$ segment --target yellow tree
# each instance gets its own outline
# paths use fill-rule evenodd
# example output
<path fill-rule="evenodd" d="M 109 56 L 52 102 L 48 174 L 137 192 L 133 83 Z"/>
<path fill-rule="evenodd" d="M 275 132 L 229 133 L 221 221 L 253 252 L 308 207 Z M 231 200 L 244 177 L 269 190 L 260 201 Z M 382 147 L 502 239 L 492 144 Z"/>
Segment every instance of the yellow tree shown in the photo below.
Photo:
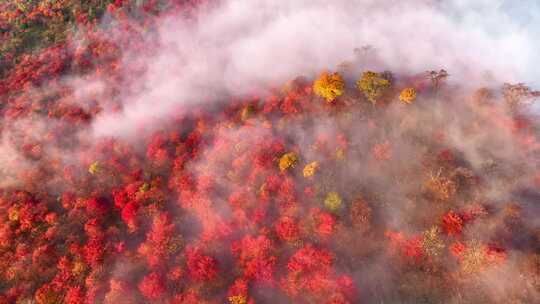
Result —
<path fill-rule="evenodd" d="M 378 73 L 371 71 L 367 71 L 362 74 L 360 79 L 356 83 L 359 90 L 364 93 L 366 97 L 371 103 L 375 104 L 379 98 L 383 95 L 386 90 L 390 87 L 391 83 L 389 79 L 385 78 L 383 74 Z"/>
<path fill-rule="evenodd" d="M 304 177 L 309 178 L 313 176 L 317 171 L 319 167 L 319 162 L 317 161 L 315 161 L 310 163 L 304 167 L 303 172 Z"/>
<path fill-rule="evenodd" d="M 410 87 L 402 90 L 399 96 L 399 100 L 407 104 L 411 104 L 416 98 L 417 94 L 415 89 L 411 87 Z"/>
<path fill-rule="evenodd" d="M 331 211 L 335 212 L 339 210 L 342 206 L 342 199 L 338 193 L 333 191 L 328 193 L 324 201 L 324 206 Z"/>
<path fill-rule="evenodd" d="M 88 171 L 89 173 L 93 175 L 97 174 L 100 170 L 100 165 L 99 161 L 96 161 L 90 165 Z"/>
<path fill-rule="evenodd" d="M 333 102 L 337 97 L 342 95 L 344 90 L 345 84 L 343 78 L 337 73 L 333 73 L 323 72 L 315 82 L 314 81 L 313 89 L 316 95 L 320 96 L 326 99 L 327 102 Z"/>
<path fill-rule="evenodd" d="M 284 172 L 285 171 L 290 168 L 294 167 L 297 163 L 298 162 L 298 158 L 297 154 L 293 152 L 289 152 L 281 156 L 279 160 L 279 165 L 280 171 Z"/>

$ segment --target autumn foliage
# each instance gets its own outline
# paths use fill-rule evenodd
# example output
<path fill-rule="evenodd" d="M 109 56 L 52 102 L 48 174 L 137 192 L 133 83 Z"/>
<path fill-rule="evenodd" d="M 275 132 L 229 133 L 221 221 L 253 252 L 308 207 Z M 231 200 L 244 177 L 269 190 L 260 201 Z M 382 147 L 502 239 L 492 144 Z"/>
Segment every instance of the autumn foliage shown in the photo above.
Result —
<path fill-rule="evenodd" d="M 11 0 L 0 3 L 0 296 L 0 303 L 79 304 L 109 303 L 234 304 L 277 303 L 440 303 L 450 299 L 471 303 L 535 303 L 540 277 L 538 250 L 539 232 L 533 221 L 540 174 L 536 160 L 540 148 L 536 118 L 519 107 L 539 94 L 523 84 L 504 85 L 498 94 L 476 93 L 476 101 L 442 85 L 449 74 L 443 69 L 420 76 L 363 71 L 356 83 L 340 73 L 324 72 L 292 79 L 281 89 L 269 88 L 259 95 L 224 94 L 217 101 L 178 105 L 163 117 L 135 127 L 135 139 L 120 136 L 92 137 L 88 132 L 104 114 L 122 113 L 132 106 L 130 95 L 142 90 L 127 76 L 142 75 L 146 68 L 130 57 L 145 56 L 160 47 L 141 38 L 158 31 L 157 24 L 171 15 L 192 20 L 202 1 L 72 1 L 29 1 Z M 520 273 L 516 281 L 524 287 L 495 297 L 485 288 L 500 271 Z M 94 93 L 89 87 L 97 82 L 102 89 Z"/>
<path fill-rule="evenodd" d="M 315 94 L 324 98 L 329 102 L 333 102 L 336 98 L 343 94 L 345 84 L 342 77 L 337 73 L 333 73 L 323 72 L 319 77 L 314 83 L 313 88 Z"/>
<path fill-rule="evenodd" d="M 361 76 L 356 83 L 357 87 L 371 103 L 375 104 L 383 95 L 386 90 L 391 86 L 391 82 L 385 75 L 371 71 L 365 71 Z"/>

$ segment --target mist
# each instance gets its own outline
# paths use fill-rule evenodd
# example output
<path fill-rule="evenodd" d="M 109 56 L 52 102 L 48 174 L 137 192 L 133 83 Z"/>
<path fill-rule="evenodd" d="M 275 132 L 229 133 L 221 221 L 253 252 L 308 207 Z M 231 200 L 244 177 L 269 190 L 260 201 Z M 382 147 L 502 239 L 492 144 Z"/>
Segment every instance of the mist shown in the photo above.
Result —
<path fill-rule="evenodd" d="M 535 67 L 538 36 L 534 25 L 539 19 L 533 8 L 529 14 L 529 20 L 525 21 L 516 12 L 526 6 L 522 3 L 515 4 L 511 1 L 334 1 L 330 4 L 326 1 L 220 1 L 216 4 L 201 7 L 193 20 L 172 16 L 160 21 L 155 32 L 148 37 L 150 52 L 139 59 L 135 51 L 125 50 L 125 66 L 134 64 L 133 57 L 138 59 L 136 64 L 145 67 L 145 73 L 127 76 L 139 90 L 135 95 L 127 94 L 123 97 L 130 105 L 121 113 L 105 113 L 94 122 L 94 131 L 97 136 L 133 134 L 135 125 L 151 125 L 179 106 L 208 102 L 225 102 L 223 95 L 264 94 L 266 90 L 302 75 L 313 77 L 323 70 L 334 70 L 341 63 L 358 59 L 358 50 L 366 46 L 373 47 L 376 58 L 361 59 L 356 68 L 392 71 L 397 74 L 423 73 L 427 70 L 443 68 L 451 72 L 450 82 L 473 86 L 506 82 L 524 82 L 531 85 L 537 83 L 538 75 Z"/>
<path fill-rule="evenodd" d="M 96 27 L 80 28 L 65 44 L 71 67 L 60 77 L 21 87 L 2 108 L 0 143 L 0 209 L 6 216 L 0 224 L 0 258 L 18 260 L 12 265 L 1 264 L 0 303 L 49 297 L 72 303 L 346 303 L 488 303 L 535 302 L 540 300 L 538 193 L 540 165 L 540 126 L 530 90 L 511 103 L 502 84 L 526 83 L 533 90 L 540 84 L 538 68 L 540 6 L 533 1 L 339 0 L 252 1 L 224 0 L 199 4 L 190 11 L 173 10 L 154 17 L 141 11 L 137 1 L 128 13 L 109 10 Z M 369 70 L 390 84 L 375 102 L 356 82 Z M 325 71 L 339 73 L 343 86 L 333 101 L 317 92 L 316 80 L 323 78 Z M 436 82 L 426 73 L 443 69 L 450 75 Z M 408 101 L 401 96 L 409 88 L 415 95 Z M 29 272 L 42 274 L 37 280 Z"/>

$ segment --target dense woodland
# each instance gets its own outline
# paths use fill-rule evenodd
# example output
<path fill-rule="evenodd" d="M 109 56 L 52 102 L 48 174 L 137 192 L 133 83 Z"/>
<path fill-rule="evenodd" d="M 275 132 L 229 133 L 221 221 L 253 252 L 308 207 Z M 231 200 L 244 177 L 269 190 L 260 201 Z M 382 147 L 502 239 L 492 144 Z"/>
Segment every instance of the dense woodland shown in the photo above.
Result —
<path fill-rule="evenodd" d="M 273 303 L 536 303 L 540 300 L 539 158 L 540 149 L 538 116 L 529 107 L 539 93 L 524 84 L 497 84 L 472 90 L 451 84 L 452 67 L 439 67 L 406 75 L 383 71 L 352 72 L 356 62 L 347 62 L 316 75 L 301 76 L 268 89 L 269 93 L 240 96 L 228 95 L 218 100 L 178 106 L 176 111 L 150 128 L 143 124 L 137 139 L 110 136 L 97 138 L 87 133 L 97 117 L 112 112 L 120 113 L 130 106 L 121 93 L 144 67 L 123 58 L 123 49 L 138 50 L 142 57 L 148 51 L 146 36 L 164 16 L 195 19 L 199 1 L 132 0 L 45 0 L 35 1 L 11 0 L 0 3 L 0 303 L 7 303 L 228 303 L 232 304 Z M 108 84 L 100 94 L 81 94 L 76 83 L 86 84 L 98 79 Z M 360 61 L 369 49 L 356 50 Z"/>

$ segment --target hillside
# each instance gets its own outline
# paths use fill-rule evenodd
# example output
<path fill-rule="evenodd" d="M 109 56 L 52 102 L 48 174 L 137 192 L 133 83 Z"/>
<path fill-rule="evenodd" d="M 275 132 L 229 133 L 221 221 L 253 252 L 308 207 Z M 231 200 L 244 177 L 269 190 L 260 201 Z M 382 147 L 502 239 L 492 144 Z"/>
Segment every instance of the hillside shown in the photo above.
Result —
<path fill-rule="evenodd" d="M 450 66 L 432 66 L 428 71 L 386 67 L 380 50 L 366 45 L 347 51 L 352 55 L 313 73 L 294 66 L 295 77 L 273 79 L 290 73 L 270 68 L 288 61 L 275 55 L 276 63 L 250 62 L 244 71 L 241 56 L 233 70 L 219 53 L 254 54 L 221 36 L 213 37 L 210 29 L 221 28 L 222 1 L 140 1 L 10 0 L 0 5 L 0 200 L 0 303 L 233 303 L 534 303 L 540 300 L 540 191 L 540 149 L 538 112 L 531 106 L 540 93 L 521 82 L 501 82 L 491 77 L 465 79 Z M 269 66 L 267 73 L 249 74 L 260 66 Z M 223 22 L 231 28 L 242 27 L 234 19 Z"/>

